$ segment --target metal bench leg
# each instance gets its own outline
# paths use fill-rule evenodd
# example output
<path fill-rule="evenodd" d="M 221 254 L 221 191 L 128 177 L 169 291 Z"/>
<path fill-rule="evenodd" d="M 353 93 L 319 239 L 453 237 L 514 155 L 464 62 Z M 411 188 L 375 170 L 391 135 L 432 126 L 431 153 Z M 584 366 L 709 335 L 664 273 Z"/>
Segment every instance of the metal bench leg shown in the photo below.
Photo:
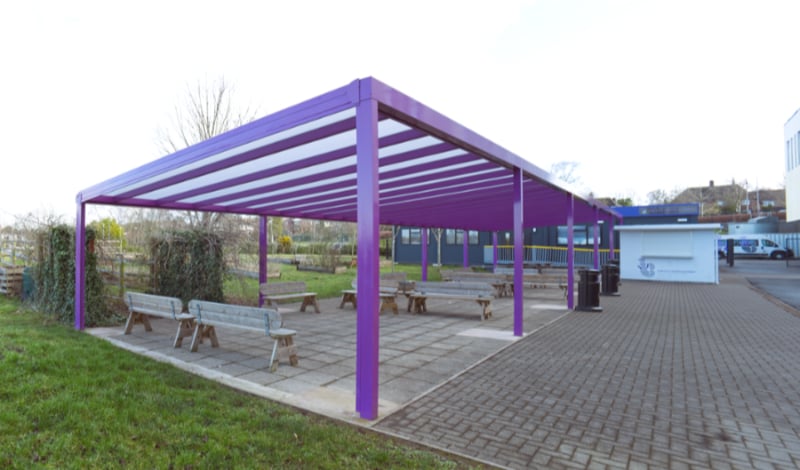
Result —
<path fill-rule="evenodd" d="M 277 356 L 278 348 L 278 339 L 274 339 L 273 347 L 271 356 L 270 361 L 270 370 L 271 372 L 275 372 L 277 370 L 278 366 L 278 354 Z"/>
<path fill-rule="evenodd" d="M 482 312 L 481 321 L 488 319 L 492 316 L 492 312 L 490 306 L 490 302 L 488 301 L 477 301 L 482 308 Z"/>
<path fill-rule="evenodd" d="M 195 327 L 190 348 L 190 352 L 197 352 L 199 343 L 203 340 L 201 339 L 202 331 L 202 325 L 198 323 Z"/>
<path fill-rule="evenodd" d="M 177 348 L 181 347 L 183 338 L 193 335 L 194 325 L 194 320 L 180 320 L 177 331 L 173 346 Z"/>
<path fill-rule="evenodd" d="M 137 314 L 133 312 L 130 312 L 125 326 L 124 334 L 127 335 L 131 334 L 135 321 L 135 317 Z"/>

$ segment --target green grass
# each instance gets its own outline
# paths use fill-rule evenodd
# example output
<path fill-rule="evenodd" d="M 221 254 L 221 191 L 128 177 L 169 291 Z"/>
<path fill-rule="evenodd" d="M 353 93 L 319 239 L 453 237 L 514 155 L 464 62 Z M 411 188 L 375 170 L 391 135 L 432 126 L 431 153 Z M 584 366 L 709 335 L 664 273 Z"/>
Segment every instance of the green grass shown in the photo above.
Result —
<path fill-rule="evenodd" d="M 103 468 L 173 468 L 178 469 L 229 468 L 459 468 L 466 464 L 433 453 L 403 446 L 379 435 L 312 415 L 307 415 L 267 400 L 239 392 L 172 367 L 117 348 L 105 341 L 56 323 L 39 314 L 21 309 L 18 303 L 0 295 L 0 468 Z"/>
<path fill-rule="evenodd" d="M 340 297 L 342 290 L 351 288 L 351 283 L 357 274 L 357 268 L 349 268 L 345 273 L 333 274 L 304 271 L 298 271 L 294 265 L 281 264 L 281 279 L 268 279 L 272 282 L 305 281 L 309 290 L 317 293 L 318 298 Z M 223 288 L 227 302 L 256 305 L 258 297 L 258 283 L 255 279 L 240 277 L 230 277 L 226 280 Z M 400 265 L 396 264 L 393 271 L 406 272 L 410 280 L 421 280 L 421 265 L 404 264 Z M 428 267 L 428 280 L 433 281 L 440 280 L 438 268 Z M 381 268 L 386 272 L 391 271 L 391 266 Z"/>

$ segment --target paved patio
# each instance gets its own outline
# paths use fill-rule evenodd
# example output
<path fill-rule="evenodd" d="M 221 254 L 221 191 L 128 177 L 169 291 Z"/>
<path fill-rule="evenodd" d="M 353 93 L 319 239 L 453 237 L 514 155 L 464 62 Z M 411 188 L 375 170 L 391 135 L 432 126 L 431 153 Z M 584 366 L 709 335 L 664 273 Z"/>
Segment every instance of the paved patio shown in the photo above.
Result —
<path fill-rule="evenodd" d="M 516 343 L 376 424 L 378 429 L 498 465 L 515 468 L 797 468 L 800 462 L 800 320 L 787 304 L 775 303 L 751 288 L 746 278 L 735 269 L 721 268 L 721 285 L 699 285 L 625 281 L 620 298 L 602 297 L 603 313 L 571 313 Z M 790 271 L 780 262 L 768 266 L 782 279 L 794 278 L 795 288 L 800 287 L 800 270 Z"/>
<path fill-rule="evenodd" d="M 220 329 L 218 350 L 204 343 L 197 354 L 171 347 L 172 323 L 155 321 L 153 333 L 121 334 L 121 328 L 92 330 L 121 346 L 266 397 L 335 417 L 500 467 L 521 468 L 797 468 L 800 463 L 800 315 L 790 302 L 767 296 L 751 285 L 776 286 L 773 295 L 791 295 L 800 290 L 800 269 L 769 261 L 738 262 L 733 269 L 721 264 L 721 285 L 706 285 L 625 281 L 619 297 L 601 297 L 602 313 L 566 312 L 560 290 L 526 290 L 525 338 L 512 338 L 511 299 L 497 299 L 492 320 L 480 323 L 477 305 L 466 303 L 431 303 L 429 315 L 385 314 L 381 317 L 380 421 L 367 423 L 354 415 L 355 314 L 351 309 L 339 310 L 337 298 L 322 301 L 322 315 L 295 312 L 293 304 L 281 308 L 288 326 L 298 330 L 299 368 L 282 364 L 274 375 L 267 370 L 268 346 L 261 335 Z"/>
<path fill-rule="evenodd" d="M 356 313 L 350 304 L 341 310 L 337 299 L 320 299 L 321 314 L 299 312 L 299 303 L 280 305 L 285 326 L 299 331 L 295 340 L 299 359 L 297 368 L 282 362 L 275 374 L 269 371 L 268 363 L 272 344 L 263 334 L 231 328 L 217 327 L 220 348 L 213 348 L 205 341 L 194 354 L 189 351 L 190 339 L 185 339 L 182 349 L 171 347 L 176 324 L 166 319 L 152 319 L 153 331 L 148 333 L 138 324 L 131 335 L 124 335 L 122 327 L 89 329 L 92 334 L 103 337 L 122 347 L 255 394 L 347 421 L 370 425 L 355 413 L 355 343 Z M 380 389 L 379 416 L 384 416 L 519 339 L 513 336 L 512 298 L 502 298 L 493 300 L 493 318 L 480 322 L 480 308 L 475 302 L 428 300 L 429 313 L 420 315 L 407 313 L 405 298 L 397 301 L 401 308 L 399 314 L 383 313 L 380 324 Z M 526 293 L 525 332 L 531 332 L 568 313 L 560 289 L 533 289 Z"/>

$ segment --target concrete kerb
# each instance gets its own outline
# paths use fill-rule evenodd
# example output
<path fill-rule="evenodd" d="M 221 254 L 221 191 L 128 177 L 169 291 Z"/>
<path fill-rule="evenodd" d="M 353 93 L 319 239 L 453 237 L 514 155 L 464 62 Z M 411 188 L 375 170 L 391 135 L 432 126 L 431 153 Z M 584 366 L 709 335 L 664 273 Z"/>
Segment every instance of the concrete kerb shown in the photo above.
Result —
<path fill-rule="evenodd" d="M 754 284 L 751 280 L 747 279 L 748 287 L 759 294 L 767 300 L 781 308 L 787 312 L 797 317 L 800 317 L 800 310 L 797 309 L 766 291 Z"/>

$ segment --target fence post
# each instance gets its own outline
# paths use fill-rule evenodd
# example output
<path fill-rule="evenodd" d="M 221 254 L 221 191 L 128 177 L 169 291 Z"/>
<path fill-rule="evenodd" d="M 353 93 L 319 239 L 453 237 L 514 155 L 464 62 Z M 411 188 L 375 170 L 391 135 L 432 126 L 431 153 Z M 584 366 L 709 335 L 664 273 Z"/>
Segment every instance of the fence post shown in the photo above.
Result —
<path fill-rule="evenodd" d="M 125 281 L 124 283 L 125 269 L 125 263 L 124 254 L 118 254 L 119 260 L 119 295 L 120 299 L 124 299 Z"/>

